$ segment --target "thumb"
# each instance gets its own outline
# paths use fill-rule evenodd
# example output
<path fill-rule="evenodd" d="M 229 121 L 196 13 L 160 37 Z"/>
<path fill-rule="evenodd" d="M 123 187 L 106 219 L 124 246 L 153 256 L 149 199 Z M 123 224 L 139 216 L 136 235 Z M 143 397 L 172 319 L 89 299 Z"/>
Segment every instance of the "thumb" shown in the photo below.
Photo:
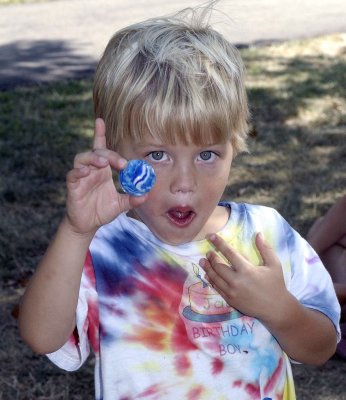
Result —
<path fill-rule="evenodd" d="M 263 264 L 263 265 L 271 267 L 275 267 L 280 266 L 280 261 L 273 249 L 270 245 L 264 238 L 263 234 L 260 232 L 256 234 L 256 246 L 262 258 Z"/>
<path fill-rule="evenodd" d="M 145 202 L 148 198 L 148 193 L 138 197 L 135 196 L 131 196 L 125 193 L 121 193 L 116 201 L 117 201 L 120 213 L 129 211 L 130 210 L 139 206 Z"/>

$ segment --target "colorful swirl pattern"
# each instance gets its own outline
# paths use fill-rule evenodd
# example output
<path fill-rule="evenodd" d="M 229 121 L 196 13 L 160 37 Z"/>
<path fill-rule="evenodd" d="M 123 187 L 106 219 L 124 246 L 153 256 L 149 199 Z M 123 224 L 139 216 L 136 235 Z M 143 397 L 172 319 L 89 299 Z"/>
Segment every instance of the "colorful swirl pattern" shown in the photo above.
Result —
<path fill-rule="evenodd" d="M 119 177 L 119 181 L 121 186 L 124 191 L 130 195 L 135 196 L 141 196 L 150 191 L 154 185 L 156 181 L 156 176 L 154 170 L 150 164 L 143 160 L 130 160 L 127 164 L 126 168 L 120 172 Z"/>

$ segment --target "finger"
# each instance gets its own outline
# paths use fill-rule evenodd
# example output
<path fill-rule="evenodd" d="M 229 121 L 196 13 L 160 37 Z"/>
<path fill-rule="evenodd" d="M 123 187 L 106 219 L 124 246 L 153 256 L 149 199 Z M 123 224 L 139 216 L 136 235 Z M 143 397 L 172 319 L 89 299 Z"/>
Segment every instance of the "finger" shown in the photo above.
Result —
<path fill-rule="evenodd" d="M 209 251 L 206 256 L 209 262 L 213 267 L 217 265 L 218 264 L 225 264 L 230 265 L 229 261 L 222 257 L 214 251 Z"/>
<path fill-rule="evenodd" d="M 223 298 L 230 307 L 232 307 L 232 299 L 228 293 L 229 292 L 229 288 L 227 288 L 227 292 L 216 286 L 214 286 L 214 288 Z"/>
<path fill-rule="evenodd" d="M 206 274 L 206 280 L 210 283 L 212 287 L 218 288 L 219 291 L 227 292 L 232 284 L 233 279 L 235 272 L 233 269 L 222 263 L 212 264 L 209 259 L 201 259 L 198 264 L 202 267 Z"/>
<path fill-rule="evenodd" d="M 101 157 L 106 158 L 113 169 L 118 170 L 124 169 L 127 163 L 127 160 L 120 156 L 118 153 L 111 150 L 105 149 L 96 149 L 96 150 L 92 152 Z"/>
<path fill-rule="evenodd" d="M 148 193 L 145 194 L 141 196 L 129 196 L 129 203 L 131 208 L 135 208 L 144 203 L 148 198 Z"/>
<path fill-rule="evenodd" d="M 139 206 L 144 203 L 147 199 L 148 198 L 148 194 L 146 194 L 142 196 L 134 197 L 136 196 L 131 196 L 127 194 L 119 194 L 119 198 L 116 201 L 118 202 L 119 208 L 122 212 L 130 211 L 129 210 Z"/>
<path fill-rule="evenodd" d="M 68 172 L 66 179 L 67 184 L 74 184 L 79 182 L 80 180 L 81 179 L 89 175 L 90 173 L 90 168 L 86 166 L 85 166 L 81 168 L 76 168 Z"/>
<path fill-rule="evenodd" d="M 85 166 L 93 166 L 97 168 L 102 168 L 107 166 L 109 162 L 108 162 L 107 158 L 102 155 L 95 152 L 90 152 L 80 153 L 75 156 L 74 163 L 74 168 L 81 168 Z"/>
<path fill-rule="evenodd" d="M 105 132 L 106 134 L 106 129 L 104 121 L 102 118 L 97 118 L 95 121 L 94 135 L 93 146 L 93 150 L 100 149 L 106 149 L 106 137 Z"/>
<path fill-rule="evenodd" d="M 256 247 L 257 247 L 262 259 L 263 263 L 263 265 L 268 266 L 280 266 L 281 264 L 279 259 L 273 249 L 265 239 L 262 233 L 257 233 L 256 236 Z"/>
<path fill-rule="evenodd" d="M 236 251 L 233 248 L 233 247 L 226 242 L 219 236 L 215 234 L 211 234 L 213 235 L 208 235 L 207 238 L 214 246 L 225 258 L 230 264 L 236 270 L 246 264 L 248 264 L 248 262 L 245 257 L 244 257 Z"/>

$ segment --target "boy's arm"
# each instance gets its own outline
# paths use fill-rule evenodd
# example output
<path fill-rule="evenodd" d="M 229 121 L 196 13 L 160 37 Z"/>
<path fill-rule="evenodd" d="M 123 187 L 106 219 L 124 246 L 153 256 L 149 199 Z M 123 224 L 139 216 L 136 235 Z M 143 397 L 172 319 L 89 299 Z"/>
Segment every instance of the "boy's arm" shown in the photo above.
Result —
<path fill-rule="evenodd" d="M 261 321 L 278 341 L 285 352 L 291 359 L 302 363 L 314 365 L 322 365 L 335 353 L 337 341 L 336 329 L 331 320 L 324 314 L 316 310 L 311 309 L 304 306 L 291 294 L 287 291 L 286 295 L 288 295 L 286 300 L 282 299 L 281 304 L 277 306 L 277 311 L 269 319 Z"/>
<path fill-rule="evenodd" d="M 24 340 L 38 353 L 50 353 L 63 345 L 75 327 L 75 315 L 83 266 L 89 245 L 97 229 L 101 226 L 111 221 L 121 213 L 139 205 L 145 201 L 148 196 L 134 197 L 124 194 L 119 194 L 115 188 L 112 176 L 112 168 L 119 170 L 125 167 L 126 161 L 116 153 L 106 148 L 105 127 L 103 120 L 96 119 L 93 151 L 79 154 L 75 157 L 74 168 L 67 174 L 67 195 L 66 214 L 54 238 L 30 282 L 21 302 L 19 317 L 20 332 Z"/>
<path fill-rule="evenodd" d="M 209 240 L 225 257 L 231 265 L 226 265 L 224 260 L 214 252 L 208 253 L 207 258 L 199 262 L 206 272 L 208 280 L 230 305 L 245 314 L 259 319 L 279 342 L 282 348 L 290 358 L 300 362 L 317 365 L 324 363 L 335 352 L 337 335 L 335 327 L 329 318 L 320 312 L 304 307 L 286 288 L 280 263 L 272 248 L 265 242 L 262 235 L 258 234 L 256 238 L 256 245 L 261 255 L 263 262 L 262 267 L 255 266 L 238 253 L 217 235 L 210 235 Z"/>
<path fill-rule="evenodd" d="M 77 304 L 82 271 L 88 248 L 93 235 L 80 235 L 74 232 L 66 216 L 61 223 L 55 235 L 25 292 L 20 305 L 19 326 L 21 335 L 34 351 L 41 354 L 51 353 L 59 348 L 65 343 L 75 327 L 75 312 Z"/>

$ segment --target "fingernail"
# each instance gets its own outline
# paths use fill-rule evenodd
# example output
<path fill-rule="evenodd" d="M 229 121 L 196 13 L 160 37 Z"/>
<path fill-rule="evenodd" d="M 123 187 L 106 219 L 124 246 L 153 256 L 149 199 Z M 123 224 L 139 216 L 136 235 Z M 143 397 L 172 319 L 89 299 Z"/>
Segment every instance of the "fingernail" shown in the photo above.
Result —
<path fill-rule="evenodd" d="M 127 160 L 123 158 L 120 158 L 118 162 L 119 168 L 124 168 L 126 166 L 127 162 Z"/>
<path fill-rule="evenodd" d="M 216 235 L 215 234 L 211 234 L 207 236 L 207 239 L 212 242 L 214 242 L 216 238 Z"/>

